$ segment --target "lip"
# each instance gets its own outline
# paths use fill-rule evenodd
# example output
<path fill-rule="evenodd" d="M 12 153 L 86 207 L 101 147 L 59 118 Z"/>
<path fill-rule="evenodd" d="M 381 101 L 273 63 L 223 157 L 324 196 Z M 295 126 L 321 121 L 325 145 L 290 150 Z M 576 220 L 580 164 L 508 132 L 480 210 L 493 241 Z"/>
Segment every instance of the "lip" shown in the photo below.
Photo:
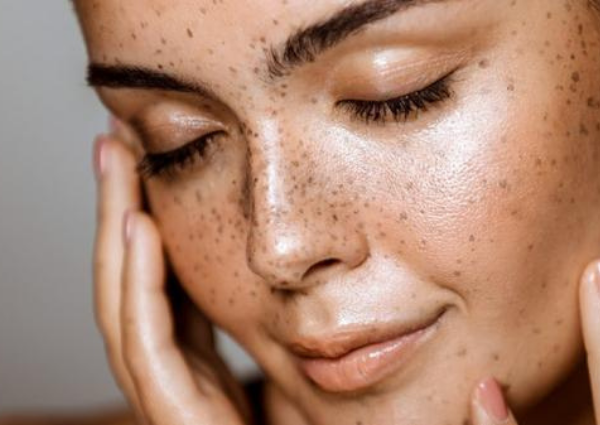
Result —
<path fill-rule="evenodd" d="M 319 338 L 307 338 L 290 345 L 290 350 L 297 356 L 297 365 L 304 375 L 323 390 L 330 392 L 353 392 L 363 390 L 376 384 L 395 372 L 410 359 L 420 346 L 432 337 L 446 311 L 442 309 L 430 317 L 415 324 L 403 324 L 376 331 L 372 329 L 355 330 L 353 333 L 331 334 L 329 338 L 323 336 Z"/>

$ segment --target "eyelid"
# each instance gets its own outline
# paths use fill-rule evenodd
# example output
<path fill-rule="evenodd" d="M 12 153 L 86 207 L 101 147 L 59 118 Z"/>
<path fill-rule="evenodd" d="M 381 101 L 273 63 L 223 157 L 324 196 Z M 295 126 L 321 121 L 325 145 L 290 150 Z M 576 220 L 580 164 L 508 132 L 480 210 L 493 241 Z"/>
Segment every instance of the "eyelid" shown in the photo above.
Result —
<path fill-rule="evenodd" d="M 451 86 L 455 70 L 448 74 L 428 85 L 420 89 L 397 97 L 375 101 L 351 99 L 338 101 L 335 107 L 345 110 L 350 114 L 352 118 L 358 118 L 368 124 L 372 122 L 382 124 L 387 122 L 390 114 L 395 122 L 404 122 L 410 117 L 412 113 L 427 112 L 431 106 L 440 104 L 453 97 L 453 92 Z"/>
<path fill-rule="evenodd" d="M 212 120 L 203 117 L 186 115 L 181 113 L 158 117 L 153 120 L 149 117 L 140 117 L 132 120 L 132 124 L 136 130 L 140 133 L 145 150 L 150 153 L 158 154 L 165 152 L 173 151 L 181 147 L 186 143 L 190 141 L 217 131 L 224 131 L 223 126 Z"/>
<path fill-rule="evenodd" d="M 449 74 L 463 65 L 469 55 L 464 51 L 445 52 L 433 51 L 422 51 L 422 49 L 389 49 L 376 52 L 354 55 L 335 68 L 332 73 L 331 92 L 336 99 L 349 98 L 375 101 L 385 99 L 391 99 L 423 88 L 444 76 Z"/>

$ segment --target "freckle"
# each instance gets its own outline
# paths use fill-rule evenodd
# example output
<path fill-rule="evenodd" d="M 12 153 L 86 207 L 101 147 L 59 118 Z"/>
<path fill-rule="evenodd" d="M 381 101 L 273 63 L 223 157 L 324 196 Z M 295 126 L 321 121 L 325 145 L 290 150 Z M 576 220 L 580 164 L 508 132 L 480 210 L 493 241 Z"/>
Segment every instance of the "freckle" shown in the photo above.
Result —
<path fill-rule="evenodd" d="M 514 83 L 513 85 L 512 83 L 508 85 L 507 88 L 508 91 L 513 92 L 515 89 Z"/>
<path fill-rule="evenodd" d="M 453 273 L 455 277 L 460 277 L 462 273 L 459 271 L 454 271 Z"/>
<path fill-rule="evenodd" d="M 537 327 L 536 327 L 534 328 L 533 329 L 533 333 L 537 335 L 541 334 L 541 329 Z"/>
<path fill-rule="evenodd" d="M 465 357 L 467 353 L 467 349 L 465 348 L 463 348 L 458 351 L 457 351 L 456 355 L 459 357 Z"/>
<path fill-rule="evenodd" d="M 470 235 L 469 237 L 469 241 L 472 242 L 476 241 L 475 240 L 475 236 L 474 235 Z"/>
<path fill-rule="evenodd" d="M 499 361 L 500 359 L 500 355 L 498 353 L 494 353 L 492 357 L 494 361 Z"/>
<path fill-rule="evenodd" d="M 579 72 L 573 72 L 571 76 L 572 81 L 576 83 L 580 81 L 580 76 Z"/>
<path fill-rule="evenodd" d="M 489 65 L 489 60 L 485 59 L 484 59 L 480 61 L 479 62 L 478 64 L 480 68 L 484 69 L 488 67 Z"/>
<path fill-rule="evenodd" d="M 504 179 L 499 182 L 499 184 L 500 188 L 505 189 L 508 187 L 508 183 L 507 180 Z"/>
<path fill-rule="evenodd" d="M 189 38 L 193 38 L 194 36 L 194 35 L 191 29 L 189 28 L 187 28 L 187 34 Z"/>

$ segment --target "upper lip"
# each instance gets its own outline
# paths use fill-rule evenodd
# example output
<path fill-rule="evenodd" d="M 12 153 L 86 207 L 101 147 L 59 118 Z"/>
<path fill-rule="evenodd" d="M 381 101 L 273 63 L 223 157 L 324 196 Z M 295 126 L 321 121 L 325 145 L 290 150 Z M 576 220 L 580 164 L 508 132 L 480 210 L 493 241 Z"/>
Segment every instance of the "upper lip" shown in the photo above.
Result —
<path fill-rule="evenodd" d="M 446 308 L 441 308 L 426 318 L 398 324 L 382 324 L 367 326 L 345 326 L 345 330 L 325 333 L 315 336 L 300 337 L 291 341 L 288 345 L 289 350 L 300 358 L 313 359 L 326 359 L 333 360 L 341 358 L 354 351 L 367 346 L 380 343 L 401 337 L 427 328 L 437 322 L 445 312 Z"/>

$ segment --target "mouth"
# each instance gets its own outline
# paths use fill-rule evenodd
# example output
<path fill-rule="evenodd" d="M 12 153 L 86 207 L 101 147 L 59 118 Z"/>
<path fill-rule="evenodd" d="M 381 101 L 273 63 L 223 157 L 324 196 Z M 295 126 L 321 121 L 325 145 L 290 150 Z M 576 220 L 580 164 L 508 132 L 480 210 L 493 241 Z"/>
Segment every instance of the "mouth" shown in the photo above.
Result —
<path fill-rule="evenodd" d="M 377 384 L 400 369 L 414 355 L 418 348 L 431 338 L 446 312 L 445 307 L 428 318 L 419 322 L 385 327 L 385 329 L 378 330 L 370 329 L 356 330 L 351 333 L 335 334 L 317 338 L 304 338 L 289 346 L 295 355 L 299 369 L 306 377 L 324 391 L 340 393 L 360 391 Z"/>

